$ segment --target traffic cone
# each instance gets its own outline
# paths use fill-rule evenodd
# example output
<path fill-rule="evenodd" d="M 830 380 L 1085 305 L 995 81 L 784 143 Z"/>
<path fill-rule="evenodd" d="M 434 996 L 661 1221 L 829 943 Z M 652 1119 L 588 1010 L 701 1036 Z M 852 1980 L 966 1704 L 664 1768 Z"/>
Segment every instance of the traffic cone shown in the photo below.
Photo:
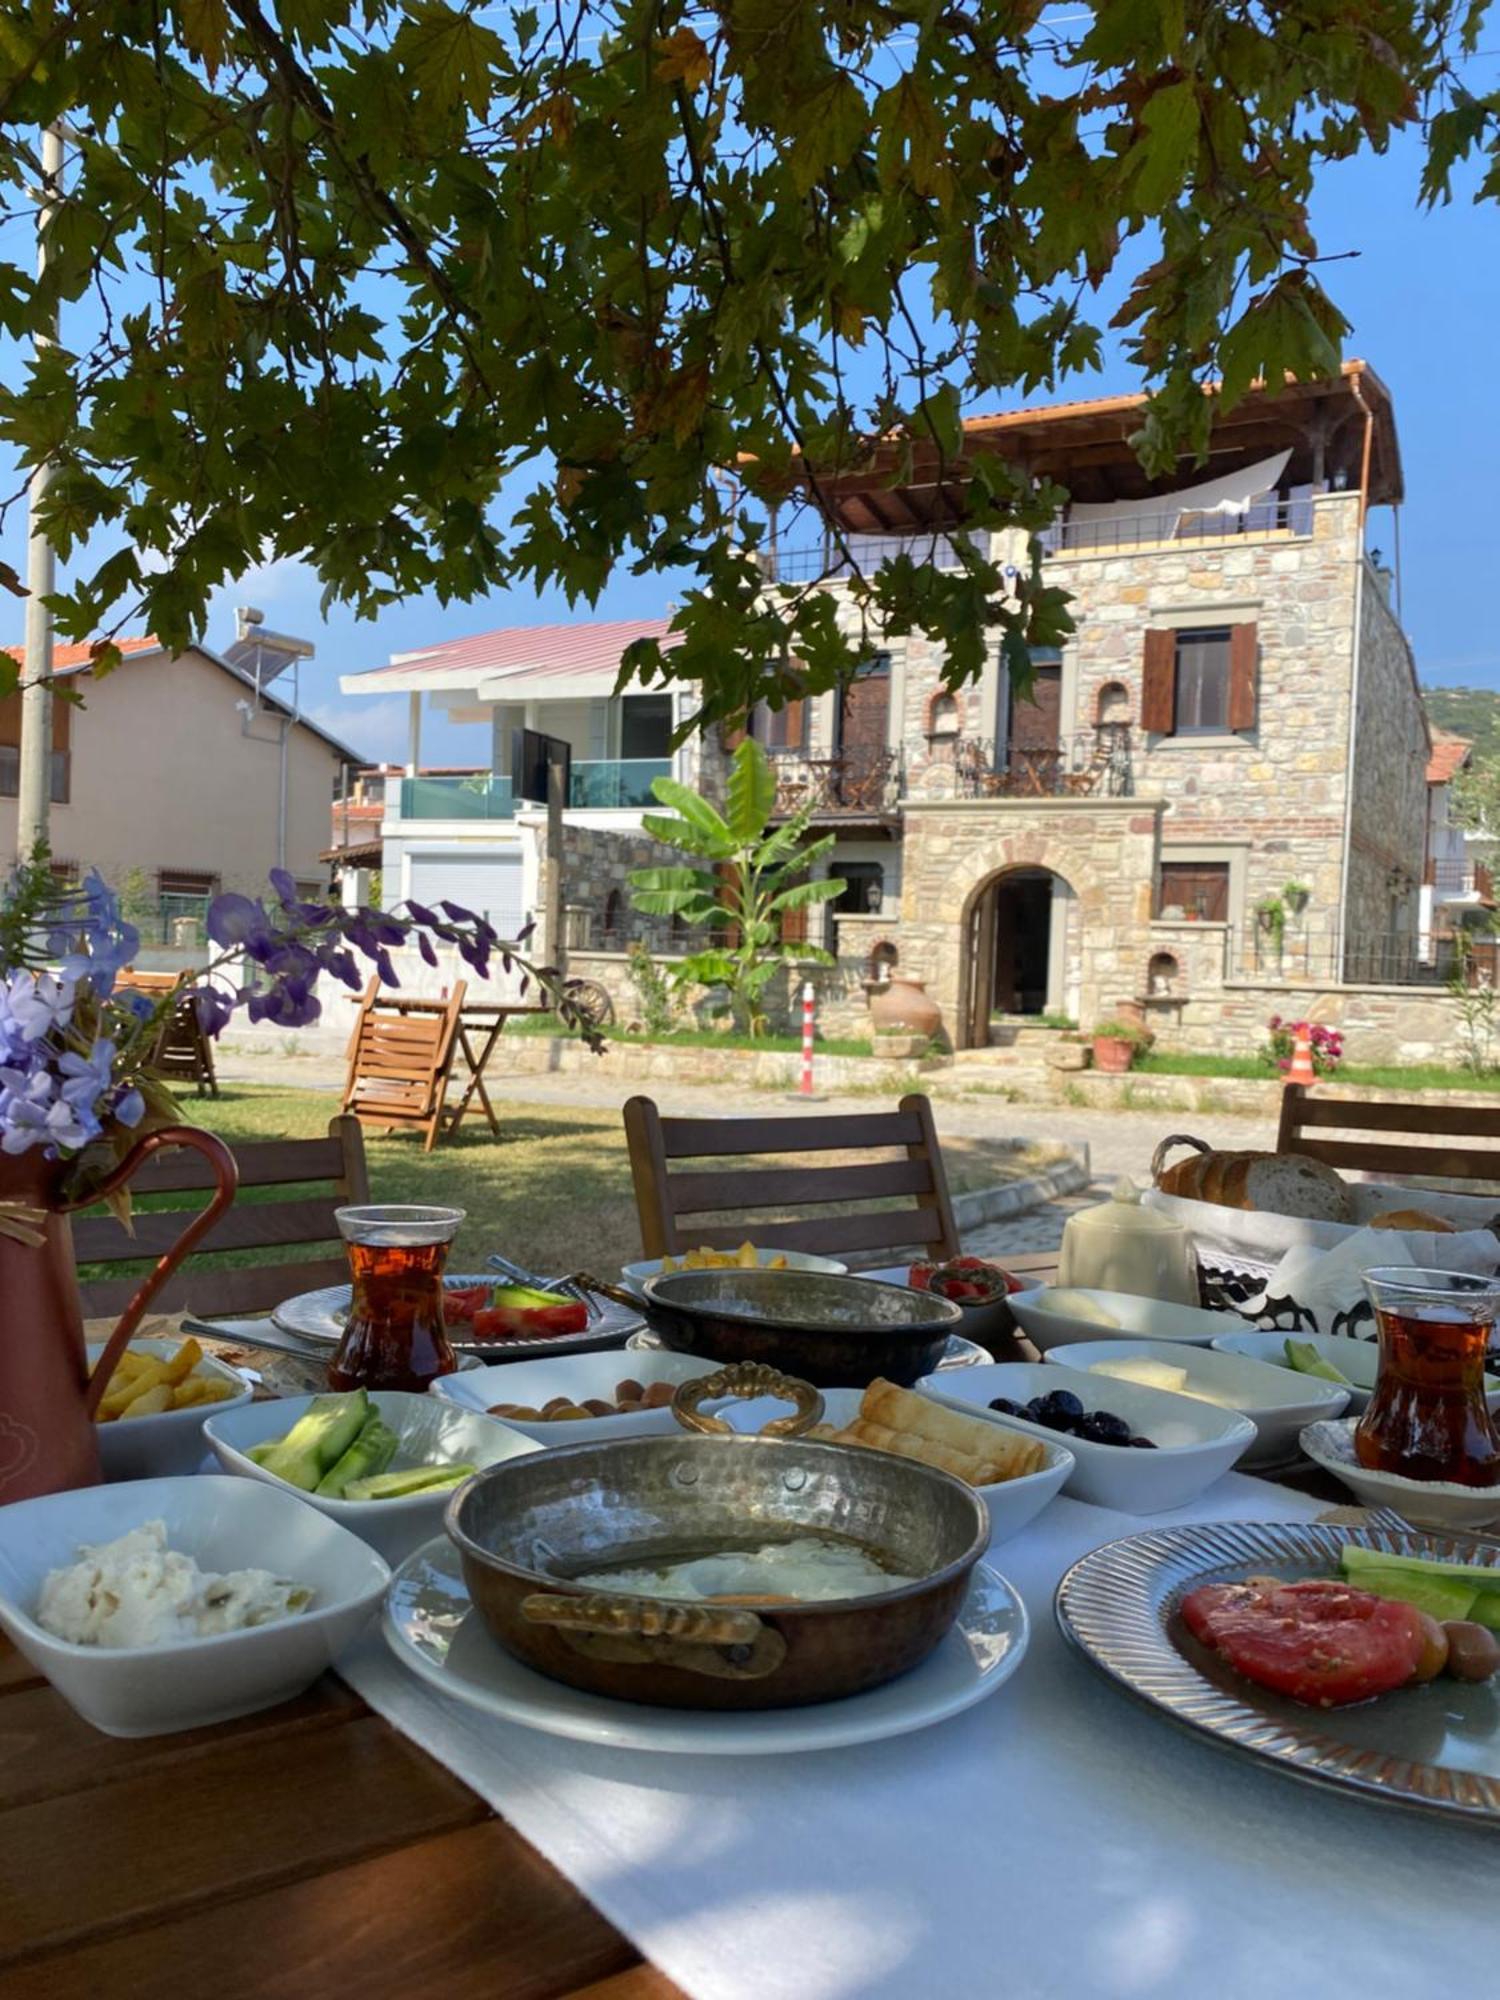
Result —
<path fill-rule="evenodd" d="M 1286 1083 L 1308 1086 L 1315 1084 L 1316 1075 L 1313 1063 L 1311 1039 L 1306 1026 L 1295 1029 L 1292 1060 L 1285 1079 Z"/>

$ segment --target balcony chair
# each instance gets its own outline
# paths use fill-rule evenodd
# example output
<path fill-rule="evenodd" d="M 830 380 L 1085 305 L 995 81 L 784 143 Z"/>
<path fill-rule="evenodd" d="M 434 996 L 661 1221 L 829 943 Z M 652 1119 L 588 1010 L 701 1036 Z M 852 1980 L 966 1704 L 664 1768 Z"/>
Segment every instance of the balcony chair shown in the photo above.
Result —
<path fill-rule="evenodd" d="M 1277 1150 L 1305 1155 L 1341 1170 L 1380 1175 L 1402 1181 L 1415 1177 L 1485 1182 L 1500 1186 L 1500 1107 L 1455 1106 L 1417 1101 L 1362 1102 L 1310 1096 L 1306 1086 L 1288 1083 L 1283 1091 Z M 1465 1140 L 1488 1140 L 1489 1147 L 1455 1144 Z M 1367 1134 L 1388 1135 L 1371 1141 Z"/>
<path fill-rule="evenodd" d="M 362 1131 L 355 1118 L 340 1115 L 330 1121 L 327 1138 L 242 1143 L 231 1148 L 239 1169 L 239 1196 L 153 1303 L 153 1310 L 221 1316 L 270 1310 L 292 1293 L 348 1281 L 348 1266 L 334 1217 L 338 1206 L 367 1202 L 369 1191 Z M 199 1153 L 182 1150 L 154 1155 L 132 1180 L 133 1234 L 103 1210 L 81 1213 L 70 1222 L 78 1265 L 141 1265 L 166 1251 L 180 1234 L 196 1199 L 165 1208 L 143 1206 L 144 1196 L 201 1194 L 213 1185 L 209 1165 Z M 136 1275 L 90 1276 L 80 1286 L 85 1316 L 118 1315 L 142 1279 Z M 309 1245 L 331 1246 L 322 1256 L 225 1268 L 206 1268 L 201 1259 L 212 1252 L 298 1248 Z M 286 1198 L 248 1199 L 245 1190 L 293 1190 L 301 1191 Z"/>
<path fill-rule="evenodd" d="M 645 1257 L 658 1257 L 700 1246 L 731 1248 L 748 1238 L 758 1245 L 878 1262 L 883 1254 L 914 1246 L 937 1261 L 958 1255 L 960 1244 L 929 1100 L 915 1093 L 902 1098 L 895 1111 L 839 1115 L 702 1118 L 662 1117 L 654 1100 L 640 1095 L 627 1100 L 623 1112 Z M 810 1165 L 787 1162 L 788 1155 L 901 1150 L 902 1159 Z M 901 1205 L 795 1217 L 785 1211 L 889 1200 L 904 1196 Z M 669 1172 L 669 1163 L 679 1161 L 724 1163 Z M 780 1218 L 761 1220 L 761 1211 L 771 1211 Z"/>

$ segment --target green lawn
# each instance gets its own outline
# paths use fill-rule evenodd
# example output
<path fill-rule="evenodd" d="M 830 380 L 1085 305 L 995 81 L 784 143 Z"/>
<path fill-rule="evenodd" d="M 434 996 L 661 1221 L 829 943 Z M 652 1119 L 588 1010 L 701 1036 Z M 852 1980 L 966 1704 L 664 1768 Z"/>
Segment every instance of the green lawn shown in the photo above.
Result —
<path fill-rule="evenodd" d="M 768 1034 L 756 1037 L 704 1028 L 676 1028 L 660 1034 L 634 1033 L 609 1025 L 602 1030 L 606 1040 L 637 1045 L 663 1045 L 730 1048 L 763 1052 L 801 1052 L 801 1034 Z M 873 1047 L 869 1038 L 847 1037 L 827 1037 L 815 1035 L 815 1046 L 819 1053 L 846 1056 L 871 1056 Z M 514 1016 L 505 1029 L 507 1037 L 516 1034 L 567 1034 L 550 1014 Z"/>
<path fill-rule="evenodd" d="M 429 1156 L 416 1136 L 365 1136 L 372 1193 L 377 1201 L 452 1204 L 467 1211 L 449 1268 L 478 1268 L 493 1249 L 547 1274 L 587 1267 L 606 1279 L 616 1277 L 620 1264 L 642 1254 L 620 1111 L 495 1102 L 502 1135 L 497 1141 L 479 1121 L 467 1121 L 456 1140 L 441 1142 Z M 321 1136 L 338 1105 L 330 1093 L 260 1086 L 225 1086 L 219 1099 L 183 1098 L 184 1116 L 232 1141 Z M 976 1138 L 956 1137 L 943 1141 L 950 1183 L 955 1192 L 1025 1177 L 1058 1152 L 1043 1145 L 1015 1152 Z M 228 1252 L 224 1262 L 285 1261 L 287 1252 Z M 286 1199 L 286 1189 L 246 1189 L 240 1201 Z M 178 1205 L 175 1198 L 158 1197 L 153 1206 Z"/>
<path fill-rule="evenodd" d="M 1370 1066 L 1343 1064 L 1328 1081 L 1406 1093 L 1423 1090 L 1475 1090 L 1500 1091 L 1500 1072 L 1476 1073 L 1460 1068 L 1432 1064 L 1399 1066 Z M 1151 1052 L 1136 1062 L 1134 1072 L 1144 1074 L 1253 1079 L 1268 1083 L 1279 1080 L 1257 1057 L 1229 1057 Z"/>

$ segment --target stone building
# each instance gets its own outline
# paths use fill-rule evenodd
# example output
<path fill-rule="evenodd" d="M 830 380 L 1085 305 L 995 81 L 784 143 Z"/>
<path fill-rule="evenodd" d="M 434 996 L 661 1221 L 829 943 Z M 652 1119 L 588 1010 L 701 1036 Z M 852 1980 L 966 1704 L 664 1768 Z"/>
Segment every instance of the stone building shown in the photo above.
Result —
<path fill-rule="evenodd" d="M 975 420 L 965 429 L 965 455 L 995 451 L 1069 488 L 1073 500 L 1043 539 L 1046 581 L 1069 591 L 1077 629 L 1058 654 L 1036 658 L 1030 694 L 1011 689 L 997 646 L 977 683 L 945 692 L 935 649 L 923 639 L 892 639 L 848 689 L 755 718 L 777 767 L 784 811 L 806 802 L 839 842 L 828 868 L 851 885 L 831 918 L 842 967 L 836 999 L 858 1012 L 874 953 L 925 980 L 957 1047 L 982 1046 L 1039 1015 L 1091 1024 L 1129 1005 L 1169 1044 L 1210 1049 L 1261 1037 L 1263 991 L 1297 985 L 1399 984 L 1422 976 L 1419 904 L 1427 840 L 1429 740 L 1411 650 L 1391 604 L 1391 578 L 1365 551 L 1368 508 L 1401 501 L 1401 469 L 1389 393 L 1367 364 L 1352 361 L 1337 380 L 1254 394 L 1214 427 L 1208 466 L 1148 482 L 1130 444 L 1142 399 L 1120 397 Z M 835 483 L 839 531 L 862 563 L 940 539 L 962 506 L 962 467 L 924 485 L 921 450 L 910 464 Z M 825 589 L 844 591 L 827 551 L 786 549 L 781 536 L 767 565 L 770 585 L 829 573 Z"/>

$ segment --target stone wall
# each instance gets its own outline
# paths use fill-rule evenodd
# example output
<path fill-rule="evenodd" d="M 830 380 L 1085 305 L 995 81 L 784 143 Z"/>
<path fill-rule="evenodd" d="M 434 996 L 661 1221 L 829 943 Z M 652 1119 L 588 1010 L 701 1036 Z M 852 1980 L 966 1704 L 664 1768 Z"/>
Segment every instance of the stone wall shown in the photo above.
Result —
<path fill-rule="evenodd" d="M 1349 864 L 1345 935 L 1352 952 L 1368 951 L 1375 939 L 1415 939 L 1425 849 L 1427 798 L 1425 774 L 1430 745 L 1410 649 L 1388 602 L 1385 586 L 1368 564 L 1362 564 L 1359 699 L 1354 733 Z"/>
<path fill-rule="evenodd" d="M 1073 893 L 1067 952 L 1070 971 L 1065 1003 L 1067 1011 L 1088 1025 L 1143 990 L 1160 805 L 1144 799 L 1083 798 L 908 801 L 901 937 L 902 964 L 924 982 L 943 1010 L 948 1034 L 961 1043 L 969 997 L 966 941 L 971 910 L 980 891 L 998 874 L 1017 867 L 1044 868 L 1063 878 Z"/>
<path fill-rule="evenodd" d="M 1400 1063 L 1456 1063 L 1460 1057 L 1458 1018 L 1454 1002 L 1442 987 L 1265 984 L 1227 983 L 1221 991 L 1189 997 L 1171 1026 L 1155 1020 L 1162 1048 L 1200 1053 L 1240 1055 L 1250 1053 L 1266 1041 L 1269 1018 L 1306 1019 L 1342 1030 L 1347 1061 L 1361 1066 Z"/>

